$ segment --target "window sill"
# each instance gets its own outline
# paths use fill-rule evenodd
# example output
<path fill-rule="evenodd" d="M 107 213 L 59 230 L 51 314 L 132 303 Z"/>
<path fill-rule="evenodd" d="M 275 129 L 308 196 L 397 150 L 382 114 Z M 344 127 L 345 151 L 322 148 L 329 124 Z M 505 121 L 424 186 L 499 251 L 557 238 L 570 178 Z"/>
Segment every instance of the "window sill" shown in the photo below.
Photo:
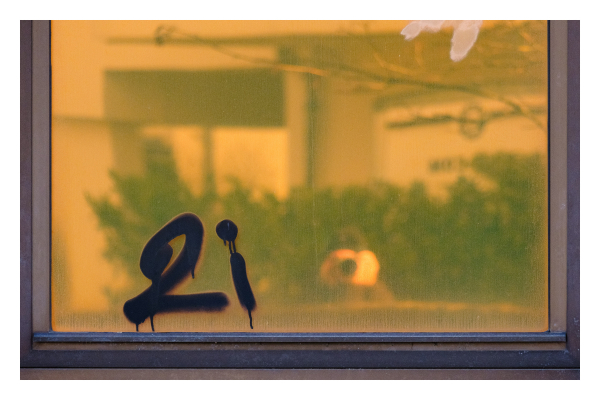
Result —
<path fill-rule="evenodd" d="M 403 343 L 562 343 L 566 342 L 566 332 L 500 333 L 357 333 L 151 333 L 142 332 L 110 333 L 70 332 L 38 332 L 33 335 L 33 343 L 258 343 Z"/>

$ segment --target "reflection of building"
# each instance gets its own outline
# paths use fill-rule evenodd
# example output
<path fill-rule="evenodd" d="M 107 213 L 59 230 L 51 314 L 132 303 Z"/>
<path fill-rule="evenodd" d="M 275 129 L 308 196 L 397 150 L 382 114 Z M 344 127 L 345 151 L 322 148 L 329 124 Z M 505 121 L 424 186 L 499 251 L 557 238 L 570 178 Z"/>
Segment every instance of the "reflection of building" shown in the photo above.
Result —
<path fill-rule="evenodd" d="M 547 98 L 545 93 L 533 94 L 528 92 L 524 97 L 531 110 L 531 119 L 513 113 L 509 106 L 497 100 L 481 99 L 452 93 L 445 96 L 430 96 L 406 95 L 380 100 L 380 108 L 375 118 L 375 166 L 374 175 L 379 179 L 405 187 L 416 181 L 424 182 L 433 196 L 445 197 L 447 187 L 460 176 L 468 177 L 478 183 L 482 189 L 493 187 L 493 183 L 486 181 L 485 177 L 477 174 L 470 166 L 472 158 L 479 153 L 490 154 L 501 152 L 523 154 L 547 154 L 547 133 L 535 123 L 546 119 Z M 503 88 L 509 97 L 511 92 Z"/>
<path fill-rule="evenodd" d="M 448 57 L 448 37 L 439 43 L 427 34 L 407 44 L 399 34 L 405 22 L 381 21 L 369 25 L 369 34 L 352 22 L 176 22 L 177 29 L 202 36 L 202 41 L 157 27 L 162 23 L 149 21 L 132 23 L 116 21 L 79 22 L 73 21 L 52 23 L 53 189 L 53 250 L 72 278 L 69 290 L 73 309 L 105 309 L 107 302 L 102 293 L 103 285 L 126 285 L 125 276 L 113 276 L 113 269 L 103 257 L 104 240 L 85 195 L 97 196 L 111 191 L 110 169 L 123 174 L 143 174 L 146 167 L 143 139 L 156 138 L 171 147 L 180 177 L 197 196 L 213 186 L 219 192 L 227 189 L 227 176 L 232 175 L 256 190 L 269 190 L 284 198 L 293 186 L 338 187 L 367 184 L 377 179 L 405 185 L 418 178 L 428 182 L 435 193 L 461 173 L 467 173 L 469 159 L 478 151 L 545 152 L 545 135 L 521 115 L 492 119 L 477 138 L 461 137 L 458 122 L 412 125 L 416 113 L 421 116 L 444 114 L 461 115 L 462 110 L 473 103 L 490 114 L 506 108 L 506 104 L 448 91 L 429 99 L 415 94 L 415 87 L 367 79 L 370 75 L 352 72 L 356 70 L 372 72 L 377 76 L 392 76 L 396 67 L 410 74 L 424 64 L 448 69 L 451 84 L 464 81 Z M 490 80 L 498 84 L 527 82 L 520 96 L 535 107 L 545 107 L 545 78 L 529 79 L 545 69 L 545 53 L 515 51 L 520 58 L 511 68 L 515 76 L 496 76 L 495 69 L 506 75 L 506 70 L 493 66 L 484 71 L 479 54 L 486 54 L 484 31 L 479 42 L 460 66 L 479 86 Z M 422 157 L 423 147 L 430 153 Z"/>

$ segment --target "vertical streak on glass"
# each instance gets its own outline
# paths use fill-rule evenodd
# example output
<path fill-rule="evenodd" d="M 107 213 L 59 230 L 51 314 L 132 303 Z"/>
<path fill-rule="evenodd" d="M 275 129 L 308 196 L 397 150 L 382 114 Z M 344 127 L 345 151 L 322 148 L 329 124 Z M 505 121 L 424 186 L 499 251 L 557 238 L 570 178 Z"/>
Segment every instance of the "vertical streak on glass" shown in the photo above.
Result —
<path fill-rule="evenodd" d="M 216 193 L 215 168 L 213 157 L 214 148 L 213 141 L 213 130 L 211 126 L 206 126 L 203 136 L 203 143 L 205 154 L 205 163 L 204 167 L 205 169 L 206 183 L 205 181 L 206 192 L 211 194 Z"/>
<path fill-rule="evenodd" d="M 307 113 L 308 117 L 307 132 L 308 149 L 307 172 L 307 187 L 313 187 L 315 180 L 315 145 L 317 130 L 317 115 L 319 107 L 318 102 L 316 85 L 318 84 L 318 79 L 311 74 L 307 74 L 308 97 L 307 102 Z"/>

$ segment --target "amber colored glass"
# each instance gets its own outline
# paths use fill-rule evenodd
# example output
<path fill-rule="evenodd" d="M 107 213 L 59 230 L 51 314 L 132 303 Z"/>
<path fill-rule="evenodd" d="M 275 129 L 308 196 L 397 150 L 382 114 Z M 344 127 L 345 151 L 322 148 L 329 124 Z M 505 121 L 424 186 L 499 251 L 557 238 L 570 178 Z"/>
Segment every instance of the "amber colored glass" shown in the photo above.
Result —
<path fill-rule="evenodd" d="M 143 247 L 163 226 L 182 213 L 194 213 L 203 222 L 204 234 L 194 277 L 187 273 L 173 289 L 161 296 L 219 292 L 228 298 L 229 306 L 210 311 L 185 308 L 156 313 L 152 322 L 157 332 L 530 332 L 548 330 L 547 118 L 548 114 L 547 29 L 546 21 L 370 21 L 53 21 L 52 26 L 52 329 L 56 331 L 135 332 L 136 326 L 122 311 L 125 303 L 154 285 L 139 266 Z M 232 279 L 230 255 L 236 252 L 245 260 L 246 274 L 256 302 L 250 328 L 248 311 L 241 305 Z M 221 220 L 230 220 L 238 227 L 233 249 L 218 236 L 215 228 Z M 189 238 L 181 234 L 170 242 L 173 252 L 166 270 L 172 267 Z M 152 330 L 149 317 L 138 326 L 139 332 Z"/>

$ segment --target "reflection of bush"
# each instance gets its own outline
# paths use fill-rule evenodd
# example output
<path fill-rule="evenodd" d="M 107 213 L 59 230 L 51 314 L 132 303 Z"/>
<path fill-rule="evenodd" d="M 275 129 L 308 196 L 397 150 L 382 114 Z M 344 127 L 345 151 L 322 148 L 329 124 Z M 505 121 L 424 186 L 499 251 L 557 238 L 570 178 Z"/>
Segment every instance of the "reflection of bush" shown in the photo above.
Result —
<path fill-rule="evenodd" d="M 422 184 L 401 188 L 386 184 L 376 184 L 369 187 L 349 187 L 341 190 L 298 188 L 292 191 L 288 199 L 280 201 L 272 194 L 264 193 L 260 201 L 238 182 L 225 196 L 211 193 L 195 198 L 177 176 L 172 157 L 162 157 L 149 162 L 146 175 L 139 177 L 123 177 L 116 173 L 112 175 L 121 202 L 111 202 L 107 197 L 89 199 L 108 238 L 107 258 L 121 264 L 137 283 L 133 292 L 148 284 L 139 271 L 139 255 L 146 241 L 163 225 L 177 214 L 187 211 L 196 213 L 204 222 L 206 233 L 201 276 L 188 290 L 225 290 L 231 286 L 226 251 L 214 232 L 214 225 L 223 218 L 231 218 L 240 228 L 237 248 L 246 258 L 250 279 L 260 300 L 309 302 L 327 300 L 318 279 L 320 265 L 338 241 L 340 230 L 348 227 L 360 231 L 366 244 L 377 256 L 381 265 L 380 277 L 398 299 L 470 301 L 477 300 L 526 303 L 530 295 L 539 295 L 545 283 L 545 169 L 542 157 L 498 154 L 493 156 L 479 155 L 472 160 L 472 168 L 496 183 L 496 188 L 484 192 L 469 180 L 462 177 L 449 188 L 450 198 L 443 202 L 429 198 Z"/>

